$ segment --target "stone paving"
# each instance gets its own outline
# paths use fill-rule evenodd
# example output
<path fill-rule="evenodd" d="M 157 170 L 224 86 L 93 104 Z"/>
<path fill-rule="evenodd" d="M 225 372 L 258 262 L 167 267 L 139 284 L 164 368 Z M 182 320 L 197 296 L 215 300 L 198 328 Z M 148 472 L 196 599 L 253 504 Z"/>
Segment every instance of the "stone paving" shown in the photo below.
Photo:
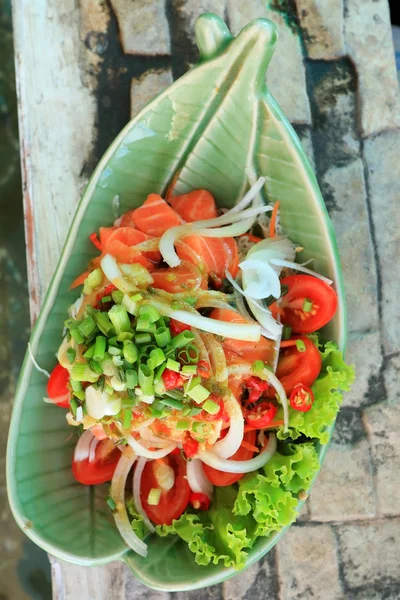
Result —
<path fill-rule="evenodd" d="M 110 4 L 81 1 L 81 38 L 85 45 L 84 65 L 97 105 L 98 133 L 91 158 L 84 164 L 88 172 L 130 115 L 135 114 L 153 95 L 197 60 L 192 30 L 196 15 L 209 10 L 225 17 L 234 33 L 254 17 L 267 16 L 279 25 L 280 42 L 268 75 L 269 86 L 295 127 L 314 165 L 336 231 L 345 278 L 349 315 L 348 360 L 356 365 L 357 379 L 352 391 L 347 395 L 325 463 L 301 517 L 271 553 L 253 567 L 222 585 L 192 593 L 171 594 L 181 600 L 257 599 L 302 600 L 394 600 L 400 598 L 400 444 L 400 394 L 398 388 L 400 365 L 400 315 L 398 304 L 400 281 L 399 207 L 400 149 L 399 98 L 387 0 L 246 0 L 134 0 L 111 0 Z M 125 598 L 161 599 L 170 595 L 137 586 L 126 572 Z M 65 598 L 60 589 L 55 590 L 56 597 Z"/>

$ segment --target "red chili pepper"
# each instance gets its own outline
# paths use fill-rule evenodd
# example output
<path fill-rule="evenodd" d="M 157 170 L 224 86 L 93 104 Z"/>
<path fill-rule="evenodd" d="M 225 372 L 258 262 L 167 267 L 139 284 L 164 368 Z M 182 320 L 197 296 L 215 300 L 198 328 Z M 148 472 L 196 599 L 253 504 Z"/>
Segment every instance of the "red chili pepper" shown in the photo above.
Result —
<path fill-rule="evenodd" d="M 96 295 L 96 304 L 100 303 L 102 298 L 110 295 L 113 291 L 117 290 L 117 288 L 114 284 L 110 284 L 104 288 L 103 291 Z M 97 308 L 102 308 L 102 303 L 99 307 Z"/>
<path fill-rule="evenodd" d="M 217 414 L 211 414 L 203 410 L 203 411 L 193 418 L 196 420 L 214 422 L 212 421 L 222 420 L 225 422 L 229 422 L 229 417 L 226 411 L 225 406 L 223 399 L 215 394 L 211 394 L 208 399 L 219 405 L 220 408 Z"/>
<path fill-rule="evenodd" d="M 197 454 L 199 446 L 199 442 L 190 437 L 188 437 L 182 446 L 183 450 L 185 453 L 187 458 L 192 458 Z"/>
<path fill-rule="evenodd" d="M 184 381 L 180 373 L 174 371 L 170 369 L 166 368 L 162 373 L 162 377 L 166 390 L 174 389 L 183 386 Z"/>
<path fill-rule="evenodd" d="M 96 232 L 93 232 L 89 237 L 89 238 L 96 248 L 97 248 L 101 253 L 103 249 L 100 240 L 99 240 Z"/>
<path fill-rule="evenodd" d="M 273 403 L 268 401 L 269 402 L 263 402 L 249 410 L 245 417 L 247 423 L 256 429 L 265 427 L 272 422 L 277 412 L 277 407 Z"/>
<path fill-rule="evenodd" d="M 189 498 L 189 502 L 193 507 L 194 508 L 198 510 L 208 510 L 210 505 L 210 499 L 206 494 L 200 493 L 191 493 Z"/>
<path fill-rule="evenodd" d="M 191 330 L 191 327 L 176 320 L 171 318 L 169 326 L 170 326 L 171 335 L 175 336 L 177 335 L 183 331 L 187 330 Z"/>
<path fill-rule="evenodd" d="M 248 402 L 256 402 L 264 393 L 268 387 L 268 382 L 262 380 L 256 377 L 250 377 L 245 384 L 249 391 L 249 395 Z"/>
<path fill-rule="evenodd" d="M 295 386 L 290 395 L 290 404 L 293 409 L 299 411 L 304 412 L 308 412 L 312 407 L 314 400 L 314 395 L 312 391 L 309 387 L 302 384 L 299 384 Z"/>

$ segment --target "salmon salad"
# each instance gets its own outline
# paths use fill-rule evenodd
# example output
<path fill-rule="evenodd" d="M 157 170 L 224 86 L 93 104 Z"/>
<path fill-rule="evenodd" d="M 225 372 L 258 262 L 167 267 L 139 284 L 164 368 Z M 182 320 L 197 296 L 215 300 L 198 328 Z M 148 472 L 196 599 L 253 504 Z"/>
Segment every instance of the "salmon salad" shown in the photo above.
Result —
<path fill-rule="evenodd" d="M 264 177 L 260 177 L 232 209 L 219 209 L 211 192 L 197 189 L 178 196 L 170 189 L 164 198 L 153 192 L 140 205 L 89 235 L 94 252 L 86 271 L 70 283 L 77 296 L 66 317 L 56 365 L 49 376 L 46 401 L 66 410 L 66 423 L 79 433 L 72 459 L 72 475 L 82 486 L 109 485 L 107 503 L 126 546 L 145 557 L 149 535 L 175 536 L 188 546 L 199 566 L 222 562 L 227 567 L 242 568 L 257 538 L 272 536 L 293 521 L 319 468 L 319 446 L 327 443 L 345 391 L 354 380 L 353 368 L 346 365 L 336 344 L 325 337 L 323 328 L 334 318 L 339 304 L 333 281 L 312 269 L 312 260 L 305 264 L 301 259 L 302 247 L 287 237 L 281 223 L 279 202 L 267 206 L 263 200 Z"/>

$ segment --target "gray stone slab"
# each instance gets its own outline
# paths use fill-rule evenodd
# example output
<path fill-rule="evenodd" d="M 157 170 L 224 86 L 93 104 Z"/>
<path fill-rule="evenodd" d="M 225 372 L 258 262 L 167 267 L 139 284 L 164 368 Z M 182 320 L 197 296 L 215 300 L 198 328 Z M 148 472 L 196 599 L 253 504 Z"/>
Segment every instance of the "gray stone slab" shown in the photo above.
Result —
<path fill-rule="evenodd" d="M 278 564 L 280 583 L 280 598 L 287 600 L 309 600 L 313 599 L 338 600 L 343 598 L 343 592 L 341 588 L 335 536 L 331 528 L 327 525 L 303 525 L 292 527 L 283 539 L 277 545 Z"/>
<path fill-rule="evenodd" d="M 399 157 L 400 139 L 400 130 L 384 133 L 372 139 L 366 140 L 364 150 L 367 167 L 369 193 L 373 225 L 380 270 L 380 291 L 382 318 L 384 351 L 387 355 L 400 350 L 400 315 L 398 299 L 400 294 L 400 212 L 399 208 L 400 198 L 400 161 Z"/>
<path fill-rule="evenodd" d="M 358 591 L 358 597 L 367 600 L 377 597 L 381 599 L 390 597 L 385 593 L 386 589 L 390 594 L 390 588 L 400 590 L 399 556 L 400 552 L 400 520 L 392 520 L 346 525 L 341 526 L 337 528 L 343 573 L 346 584 L 351 591 L 346 595 L 349 599 L 355 597 L 352 590 Z M 378 591 L 381 595 L 375 596 Z"/>
<path fill-rule="evenodd" d="M 343 15 L 344 11 L 343 0 L 307 0 L 296 0 L 297 11 L 308 56 L 313 59 L 331 60 L 343 56 L 346 52 L 343 33 Z"/>
<path fill-rule="evenodd" d="M 362 161 L 358 159 L 343 166 L 333 166 L 324 173 L 323 180 L 323 188 L 328 186 L 331 191 L 330 200 L 332 206 L 331 215 L 337 237 L 344 277 L 348 311 L 348 325 L 350 331 L 360 331 L 377 328 L 378 324 L 377 295 L 377 282 L 376 269 L 369 227 L 363 167 Z"/>
<path fill-rule="evenodd" d="M 277 581 L 274 560 L 275 552 L 274 550 L 254 565 L 223 583 L 223 596 L 224 600 L 245 600 L 252 599 L 275 600 L 277 597 Z"/>
<path fill-rule="evenodd" d="M 361 132 L 365 137 L 399 125 L 399 99 L 397 77 L 392 40 L 389 7 L 387 0 L 353 0 L 346 5 L 344 25 L 344 31 L 346 47 L 356 66 L 358 76 Z"/>
<path fill-rule="evenodd" d="M 310 110 L 306 87 L 305 72 L 300 40 L 298 33 L 294 28 L 290 27 L 282 14 L 270 7 L 274 4 L 270 1 L 266 2 L 262 0 L 248 0 L 242 3 L 235 0 L 228 0 L 228 15 L 231 28 L 234 34 L 238 33 L 249 21 L 256 18 L 265 17 L 275 22 L 278 27 L 279 39 L 277 48 L 270 64 L 267 76 L 267 82 L 271 92 L 276 98 L 289 120 L 296 123 L 310 123 Z M 282 77 L 286 83 L 282 86 Z"/>
<path fill-rule="evenodd" d="M 311 519 L 318 521 L 342 521 L 362 519 L 373 517 L 376 511 L 371 461 L 370 460 L 368 442 L 364 439 L 353 445 L 332 443 L 329 449 L 325 460 L 309 498 Z"/>
<path fill-rule="evenodd" d="M 135 0 L 133 8 L 131 0 L 111 0 L 111 4 L 116 15 L 118 22 L 122 46 L 125 53 L 139 55 L 161 55 L 170 54 L 171 48 L 169 26 L 166 15 L 165 6 L 165 0 Z"/>
<path fill-rule="evenodd" d="M 346 353 L 346 359 L 350 364 L 354 364 L 356 372 L 356 378 L 351 390 L 343 395 L 343 407 L 359 407 L 385 400 L 385 391 L 382 384 L 381 375 L 382 358 L 381 341 L 381 337 L 379 331 L 351 332 L 348 338 L 348 343 Z"/>
<path fill-rule="evenodd" d="M 400 403 L 392 398 L 392 402 L 387 401 L 369 408 L 365 410 L 364 420 L 370 440 L 372 456 L 375 472 L 376 491 L 378 500 L 378 513 L 383 516 L 393 516 L 400 515 L 399 495 L 400 491 L 400 447 L 399 442 L 400 420 Z"/>
<path fill-rule="evenodd" d="M 153 70 L 147 72 L 138 78 L 132 78 L 131 85 L 131 116 L 132 118 L 151 100 L 164 89 L 173 82 L 171 69 L 167 70 Z"/>

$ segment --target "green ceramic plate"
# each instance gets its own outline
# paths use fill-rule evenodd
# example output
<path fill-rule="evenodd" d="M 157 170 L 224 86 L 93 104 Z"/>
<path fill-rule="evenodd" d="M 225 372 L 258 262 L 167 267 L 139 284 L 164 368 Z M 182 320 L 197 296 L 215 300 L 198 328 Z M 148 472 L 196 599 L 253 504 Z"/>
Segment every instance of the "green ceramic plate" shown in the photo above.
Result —
<path fill-rule="evenodd" d="M 121 212 L 141 204 L 149 192 L 164 193 L 174 174 L 179 172 L 176 188 L 177 193 L 204 187 L 212 192 L 220 206 L 232 206 L 258 175 L 267 177 L 263 193 L 266 201 L 281 200 L 281 224 L 290 238 L 305 248 L 302 258 L 314 257 L 316 270 L 332 278 L 340 299 L 339 309 L 326 334 L 344 348 L 346 332 L 345 307 L 341 273 L 334 234 L 316 179 L 295 133 L 265 85 L 265 74 L 277 40 L 276 26 L 269 21 L 261 19 L 251 22 L 235 39 L 216 15 L 205 14 L 196 22 L 196 34 L 200 55 L 199 63 L 149 104 L 123 130 L 104 155 L 86 188 L 67 238 L 64 249 L 30 341 L 33 353 L 44 368 L 52 370 L 61 337 L 61 327 L 69 306 L 77 294 L 68 290 L 70 282 L 83 271 L 93 254 L 88 238 L 89 234 L 114 220 L 113 199 L 119 195 Z M 64 411 L 41 401 L 46 394 L 46 379 L 35 369 L 27 355 L 20 376 L 9 437 L 7 470 L 9 499 L 16 521 L 34 542 L 57 557 L 81 565 L 99 565 L 118 559 L 125 561 L 139 580 L 151 587 L 169 591 L 194 589 L 217 583 L 235 574 L 234 570 L 220 566 L 198 567 L 188 547 L 174 538 L 150 538 L 147 559 L 127 551 L 114 525 L 111 514 L 104 500 L 108 487 L 84 487 L 74 481 L 70 465 L 75 440 L 66 424 Z M 249 553 L 249 566 L 269 551 L 283 533 L 260 540 Z"/>

